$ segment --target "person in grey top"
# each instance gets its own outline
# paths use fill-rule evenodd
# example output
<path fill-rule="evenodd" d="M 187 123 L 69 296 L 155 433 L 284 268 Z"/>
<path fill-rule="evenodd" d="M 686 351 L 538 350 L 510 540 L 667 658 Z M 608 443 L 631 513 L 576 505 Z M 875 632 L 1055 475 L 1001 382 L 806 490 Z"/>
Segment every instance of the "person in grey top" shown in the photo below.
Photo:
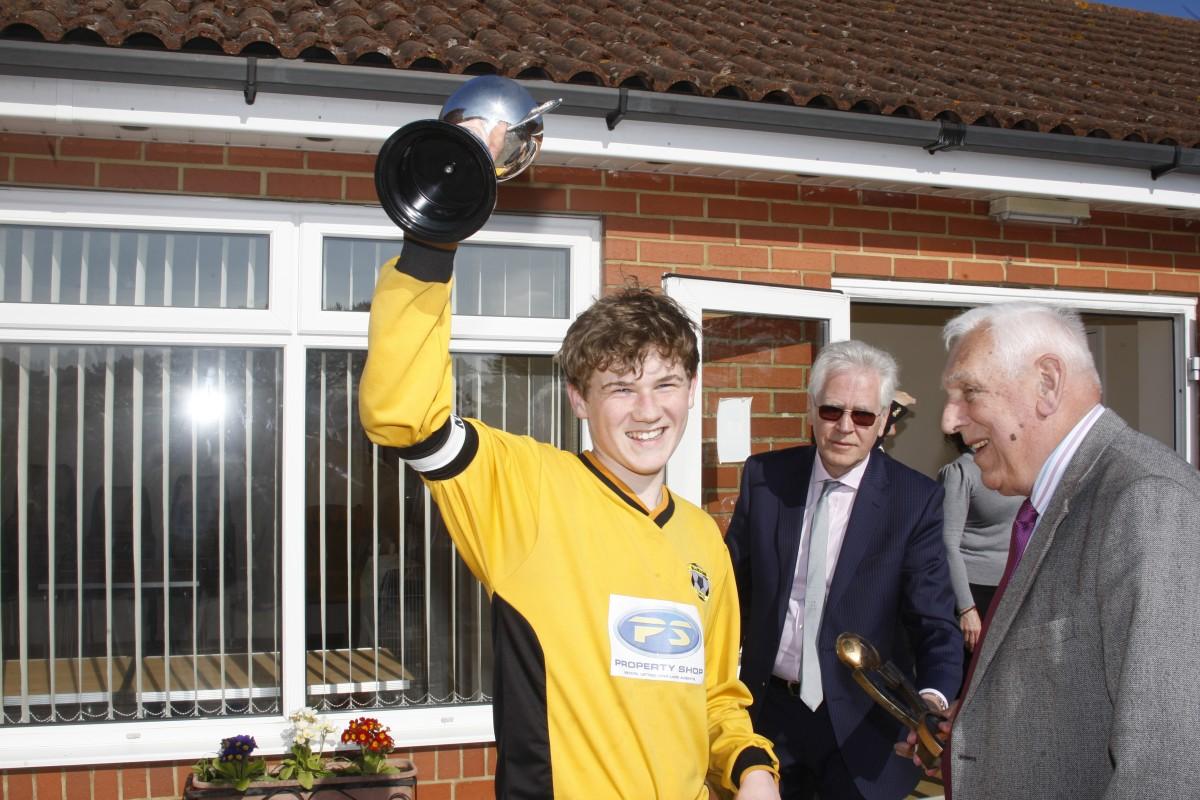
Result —
<path fill-rule="evenodd" d="M 1023 498 L 1005 496 L 985 486 L 971 449 L 957 433 L 949 437 L 959 449 L 960 457 L 941 468 L 938 478 L 945 491 L 943 539 L 945 543 L 958 616 L 967 651 L 973 651 L 979 637 L 982 623 L 1004 570 L 1007 557 L 1013 520 Z"/>

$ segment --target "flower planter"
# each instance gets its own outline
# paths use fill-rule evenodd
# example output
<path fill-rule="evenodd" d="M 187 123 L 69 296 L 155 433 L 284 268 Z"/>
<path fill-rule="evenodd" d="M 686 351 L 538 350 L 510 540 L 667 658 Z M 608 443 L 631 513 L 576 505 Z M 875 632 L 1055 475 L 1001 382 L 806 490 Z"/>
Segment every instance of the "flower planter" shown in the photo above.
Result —
<path fill-rule="evenodd" d="M 295 781 L 254 781 L 243 793 L 226 784 L 204 782 L 189 776 L 184 793 L 184 800 L 223 800 L 237 798 L 270 798 L 274 800 L 415 800 L 417 782 L 415 766 L 406 761 L 394 765 L 399 771 L 378 775 L 332 776 L 315 781 L 311 790 L 304 789 Z"/>

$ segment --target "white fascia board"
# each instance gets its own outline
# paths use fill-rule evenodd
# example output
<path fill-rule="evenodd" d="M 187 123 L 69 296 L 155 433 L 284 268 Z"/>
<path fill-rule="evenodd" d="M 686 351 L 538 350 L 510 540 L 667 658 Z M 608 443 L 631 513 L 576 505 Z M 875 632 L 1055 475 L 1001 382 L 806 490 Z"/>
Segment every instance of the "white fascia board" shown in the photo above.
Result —
<path fill-rule="evenodd" d="M 785 179 L 793 175 L 830 177 L 883 184 L 970 190 L 1200 210 L 1200 176 L 1174 173 L 1153 181 L 1148 171 L 1083 163 L 952 151 L 932 155 L 916 147 L 749 130 L 625 120 L 610 132 L 602 117 L 549 115 L 543 150 L 544 162 L 616 169 L 654 164 L 695 169 L 698 174 L 739 176 L 755 172 L 757 180 Z M 436 116 L 438 109 L 429 105 L 390 103 L 368 100 L 260 93 L 252 106 L 239 93 L 225 90 L 6 76 L 0 78 L 0 129 L 8 131 L 120 136 L 182 142 L 283 146 L 372 153 L 395 129 L 411 121 Z M 127 132 L 120 128 L 149 128 L 145 133 Z"/>

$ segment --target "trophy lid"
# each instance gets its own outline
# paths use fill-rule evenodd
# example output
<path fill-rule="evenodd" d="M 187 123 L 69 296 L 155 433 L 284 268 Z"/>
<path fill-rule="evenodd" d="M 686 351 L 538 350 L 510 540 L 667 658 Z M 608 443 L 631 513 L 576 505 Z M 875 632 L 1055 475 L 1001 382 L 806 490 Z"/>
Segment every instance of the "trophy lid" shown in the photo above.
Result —
<path fill-rule="evenodd" d="M 471 79 L 458 88 L 443 105 L 439 119 L 467 130 L 480 140 L 491 156 L 498 182 L 511 179 L 530 165 L 539 152 L 543 134 L 542 117 L 562 103 L 561 98 L 538 104 L 524 87 L 513 80 L 495 75 L 486 75 Z"/>

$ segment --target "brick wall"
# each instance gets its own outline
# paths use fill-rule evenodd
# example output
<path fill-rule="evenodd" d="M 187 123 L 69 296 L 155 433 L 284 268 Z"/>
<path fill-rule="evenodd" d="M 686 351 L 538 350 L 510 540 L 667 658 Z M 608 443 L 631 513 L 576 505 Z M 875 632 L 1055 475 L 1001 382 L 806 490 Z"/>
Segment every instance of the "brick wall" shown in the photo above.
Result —
<path fill-rule="evenodd" d="M 988 219 L 986 203 L 933 196 L 704 178 L 536 166 L 500 189 L 499 208 L 508 211 L 589 213 L 604 217 L 603 283 L 610 288 L 634 280 L 657 286 L 664 272 L 828 289 L 832 276 L 882 277 L 928 281 L 1200 295 L 1200 222 L 1134 214 L 1094 212 L 1091 224 L 1080 229 L 1000 225 Z M 92 189 L 352 203 L 374 202 L 373 157 L 298 150 L 188 145 L 0 133 L 0 185 Z M 802 331 L 725 330 L 719 317 L 707 322 L 718 349 L 709 353 L 705 408 L 711 414 L 722 395 L 758 396 L 752 430 L 755 451 L 793 443 L 806 434 L 806 397 L 794 387 L 803 386 L 811 351 L 780 349 L 770 336 L 795 341 Z M 179 797 L 188 765 L 125 765 L 113 768 L 9 772 L 0 782 L 6 800 L 125 800 Z M 494 751 L 487 746 L 416 750 L 423 800 L 490 798 Z M 737 486 L 737 468 L 716 465 L 709 426 L 705 483 L 716 488 L 704 500 L 709 511 L 724 522 Z"/>

